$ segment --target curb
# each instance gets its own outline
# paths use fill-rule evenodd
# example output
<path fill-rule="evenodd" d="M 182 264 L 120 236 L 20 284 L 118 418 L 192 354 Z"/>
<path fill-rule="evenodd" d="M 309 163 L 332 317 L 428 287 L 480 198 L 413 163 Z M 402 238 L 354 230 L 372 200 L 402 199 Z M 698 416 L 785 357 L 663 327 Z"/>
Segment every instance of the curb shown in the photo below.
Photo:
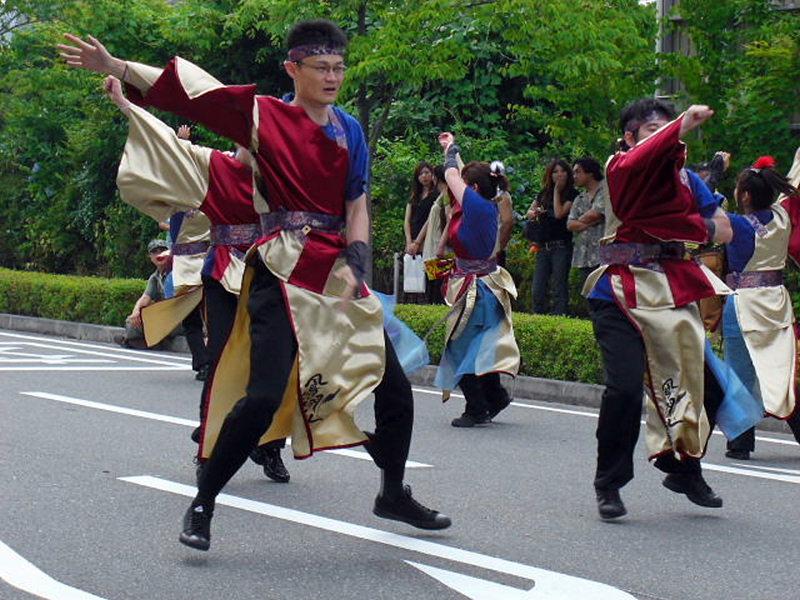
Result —
<path fill-rule="evenodd" d="M 511 385 L 514 399 L 536 400 L 540 402 L 555 403 L 599 409 L 604 386 L 599 385 L 523 376 L 518 376 Z M 0 313 L 0 329 L 7 329 L 45 335 L 53 335 L 67 338 L 108 343 L 114 343 L 114 337 L 124 334 L 124 327 L 117 327 Z M 430 365 L 413 374 L 409 379 L 413 385 L 432 386 L 436 371 L 436 366 Z M 768 431 L 792 434 L 790 428 L 782 421 L 769 418 L 764 420 L 756 427 L 760 431 Z M 177 336 L 164 344 L 160 351 L 188 353 L 189 349 L 184 336 Z"/>

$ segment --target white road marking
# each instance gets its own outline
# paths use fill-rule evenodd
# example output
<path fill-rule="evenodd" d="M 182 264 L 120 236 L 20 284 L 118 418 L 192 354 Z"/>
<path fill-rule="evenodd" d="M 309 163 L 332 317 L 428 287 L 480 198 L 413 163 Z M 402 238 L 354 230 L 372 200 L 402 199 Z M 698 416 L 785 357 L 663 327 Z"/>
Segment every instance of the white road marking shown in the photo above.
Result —
<path fill-rule="evenodd" d="M 62 351 L 66 350 L 75 351 L 76 348 L 84 348 L 102 350 L 119 358 L 123 357 L 128 357 L 132 358 L 137 357 L 141 359 L 145 357 L 167 359 L 171 361 L 186 362 L 191 362 L 192 358 L 173 353 L 160 353 L 156 351 L 148 350 L 144 351 L 106 345 L 94 344 L 63 339 L 55 339 L 0 331 L 0 336 L 22 340 L 30 340 L 33 342 L 42 342 L 48 344 L 43 347 L 56 349 Z"/>
<path fill-rule="evenodd" d="M 121 414 L 195 428 L 199 425 L 199 421 L 166 415 L 87 400 L 44 392 L 31 391 L 33 392 L 18 392 L 23 395 L 44 399 Z M 363 460 L 372 461 L 371 457 L 367 452 L 351 449 L 334 449 L 322 451 L 326 454 L 333 454 Z M 433 465 L 407 460 L 406 468 L 432 468 Z"/>
<path fill-rule="evenodd" d="M 550 412 L 581 416 L 595 419 L 599 418 L 598 412 L 591 412 L 540 405 L 517 402 L 512 402 L 511 406 L 528 409 L 540 410 Z M 783 445 L 798 445 L 795 440 L 777 438 L 757 435 L 755 439 L 762 442 Z M 440 396 L 440 391 L 416 387 L 411 388 L 415 392 L 433 395 Z M 720 436 L 725 436 L 721 431 L 715 430 L 712 434 Z M 463 395 L 457 394 L 452 394 L 451 397 L 457 397 L 463 399 Z M 644 419 L 640 423 L 645 424 Z"/>
<path fill-rule="evenodd" d="M 403 561 L 435 579 L 447 587 L 472 600 L 564 600 L 565 596 L 559 592 L 554 596 L 546 590 L 543 591 L 539 585 L 527 591 L 446 570 L 433 567 L 410 561 Z M 606 594 L 603 598 L 609 598 Z"/>
<path fill-rule="evenodd" d="M 66 585 L 52 578 L 15 552 L 0 540 L 0 577 L 10 585 L 32 595 L 49 600 L 105 600 L 100 597 Z"/>
<path fill-rule="evenodd" d="M 766 472 L 763 470 L 754 470 L 750 468 L 743 468 L 713 464 L 704 462 L 702 466 L 704 470 L 707 470 L 758 478 L 796 484 L 800 484 L 800 475 L 785 475 L 776 473 Z"/>
<path fill-rule="evenodd" d="M 19 392 L 20 394 L 37 398 L 46 399 L 79 406 L 148 419 L 163 422 L 192 427 L 198 426 L 199 422 L 188 419 L 158 414 L 150 412 L 91 401 L 43 392 Z"/>
<path fill-rule="evenodd" d="M 60 355 L 52 355 L 49 357 L 45 357 L 34 359 L 28 358 L 12 359 L 8 359 L 0 357 L 0 364 L 23 364 L 38 363 L 50 365 L 61 365 L 73 363 L 106 364 L 116 364 L 116 361 L 105 359 L 85 359 L 60 357 Z"/>
<path fill-rule="evenodd" d="M 598 600 L 635 600 L 631 595 L 608 585 L 547 570 L 438 543 L 333 519 L 227 494 L 219 494 L 215 504 L 237 508 L 286 521 L 418 553 L 535 581 L 537 591 L 545 595 L 531 597 L 543 600 L 587 599 Z M 122 481 L 191 498 L 197 493 L 194 487 L 151 476 L 135 476 L 118 478 Z"/>
<path fill-rule="evenodd" d="M 796 475 L 800 476 L 800 470 L 784 468 L 771 467 L 754 464 L 733 463 L 734 465 L 739 467 L 765 471 L 770 472 L 783 473 L 792 475 Z"/>

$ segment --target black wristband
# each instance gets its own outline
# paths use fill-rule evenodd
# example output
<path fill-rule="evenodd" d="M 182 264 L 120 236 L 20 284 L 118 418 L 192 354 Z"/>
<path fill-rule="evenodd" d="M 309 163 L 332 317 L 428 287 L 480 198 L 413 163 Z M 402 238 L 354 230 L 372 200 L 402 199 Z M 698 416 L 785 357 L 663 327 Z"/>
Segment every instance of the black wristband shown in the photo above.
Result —
<path fill-rule="evenodd" d="M 709 242 L 713 241 L 716 229 L 716 224 L 712 218 L 705 218 L 704 220 L 709 236 Z"/>
<path fill-rule="evenodd" d="M 457 144 L 453 143 L 447 149 L 445 155 L 444 169 L 446 170 L 451 167 L 458 169 L 458 162 L 457 157 L 460 153 L 460 148 Z"/>
<path fill-rule="evenodd" d="M 344 254 L 346 262 L 353 272 L 357 282 L 356 296 L 358 296 L 364 281 L 369 248 L 365 242 L 361 241 L 354 241 L 347 246 Z"/>

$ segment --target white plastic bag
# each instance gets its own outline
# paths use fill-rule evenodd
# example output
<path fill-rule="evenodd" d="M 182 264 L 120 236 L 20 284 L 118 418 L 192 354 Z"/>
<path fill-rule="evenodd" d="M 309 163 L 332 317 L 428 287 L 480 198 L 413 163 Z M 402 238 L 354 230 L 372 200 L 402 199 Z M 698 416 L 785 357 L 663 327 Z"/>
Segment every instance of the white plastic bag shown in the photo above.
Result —
<path fill-rule="evenodd" d="M 424 265 L 424 261 L 421 256 L 412 256 L 405 253 L 403 267 L 403 291 L 406 293 L 425 293 L 426 279 Z"/>

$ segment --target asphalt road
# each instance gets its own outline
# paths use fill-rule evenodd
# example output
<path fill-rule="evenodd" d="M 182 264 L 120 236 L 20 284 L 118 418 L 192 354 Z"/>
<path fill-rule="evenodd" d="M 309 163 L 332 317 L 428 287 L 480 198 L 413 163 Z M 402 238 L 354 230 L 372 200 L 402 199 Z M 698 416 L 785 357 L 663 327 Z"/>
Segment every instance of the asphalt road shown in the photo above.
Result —
<path fill-rule="evenodd" d="M 372 516 L 371 509 L 380 474 L 360 450 L 320 454 L 306 461 L 286 460 L 293 481 L 281 485 L 266 480 L 257 466 L 248 463 L 228 485 L 214 515 L 211 552 L 201 554 L 177 543 L 181 518 L 194 484 L 191 440 L 201 385 L 194 380 L 187 356 L 124 350 L 108 346 L 0 330 L 0 599 L 43 598 L 62 600 L 119 599 L 240 599 L 345 600 L 356 599 L 595 600 L 652 599 L 685 600 L 786 600 L 800 597 L 795 574 L 800 516 L 800 450 L 791 438 L 777 434 L 761 435 L 752 461 L 738 464 L 723 457 L 723 437 L 714 435 L 706 461 L 706 478 L 726 502 L 721 510 L 699 508 L 660 486 L 660 474 L 647 464 L 641 447 L 636 479 L 622 491 L 630 515 L 617 523 L 602 523 L 596 515 L 592 485 L 596 414 L 589 409 L 526 401 L 511 407 L 488 426 L 460 431 L 448 423 L 463 407 L 459 396 L 443 405 L 434 391 L 416 387 L 415 430 L 407 478 L 419 500 L 452 516 L 454 524 L 448 531 L 430 533 Z M 359 409 L 359 420 L 371 426 L 372 406 L 366 401 Z"/>

